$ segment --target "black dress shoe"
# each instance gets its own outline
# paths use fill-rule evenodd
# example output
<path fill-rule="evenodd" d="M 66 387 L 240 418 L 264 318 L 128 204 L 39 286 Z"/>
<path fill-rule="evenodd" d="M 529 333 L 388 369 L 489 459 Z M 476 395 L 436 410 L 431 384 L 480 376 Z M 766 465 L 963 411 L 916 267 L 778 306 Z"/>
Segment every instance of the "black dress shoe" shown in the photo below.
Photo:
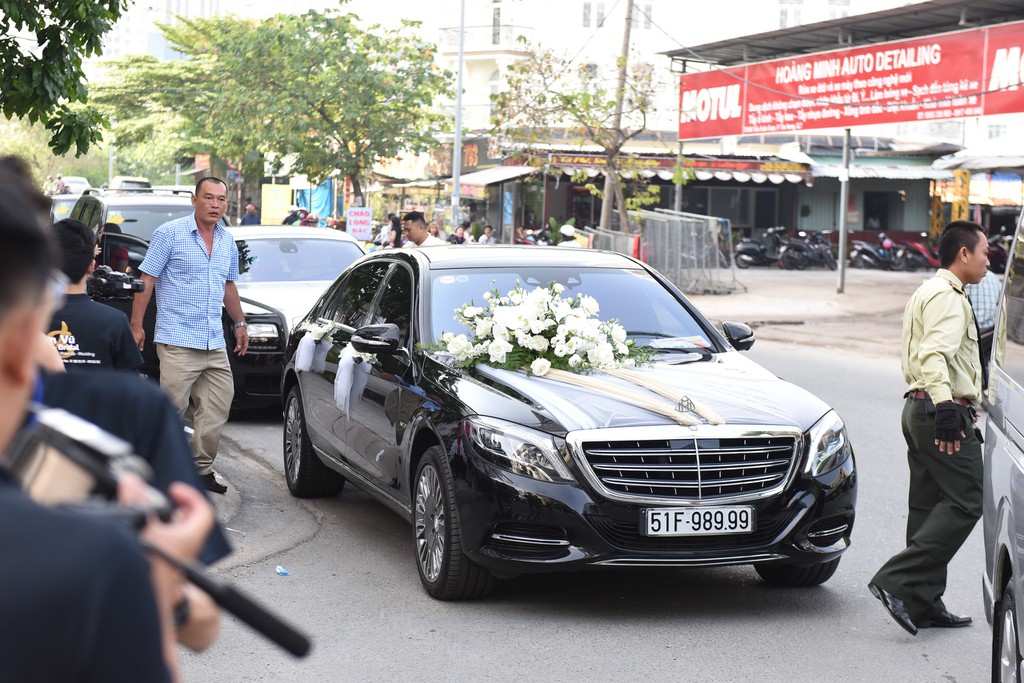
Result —
<path fill-rule="evenodd" d="M 200 479 L 204 487 L 207 491 L 220 494 L 224 494 L 227 490 L 227 486 L 220 483 L 213 472 L 207 473 L 209 474 L 200 475 Z"/>
<path fill-rule="evenodd" d="M 919 628 L 930 628 L 934 627 L 941 628 L 955 628 L 969 626 L 972 622 L 972 618 L 968 616 L 958 616 L 947 610 L 927 618 L 916 620 L 913 623 Z"/>
<path fill-rule="evenodd" d="M 868 584 L 869 589 L 874 596 L 882 602 L 883 606 L 892 618 L 905 630 L 912 635 L 917 635 L 918 628 L 910 618 L 907 612 L 903 601 L 898 597 L 886 591 L 872 582 Z"/>

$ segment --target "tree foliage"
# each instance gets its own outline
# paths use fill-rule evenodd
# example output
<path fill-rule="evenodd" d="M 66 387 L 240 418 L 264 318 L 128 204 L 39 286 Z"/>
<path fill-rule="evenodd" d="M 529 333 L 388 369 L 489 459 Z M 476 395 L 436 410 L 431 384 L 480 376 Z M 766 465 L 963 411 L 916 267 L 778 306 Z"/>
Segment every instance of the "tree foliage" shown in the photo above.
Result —
<path fill-rule="evenodd" d="M 404 151 L 418 152 L 437 144 L 432 133 L 442 127 L 444 119 L 430 104 L 437 95 L 445 95 L 450 78 L 433 64 L 433 47 L 416 37 L 415 24 L 403 21 L 401 29 L 361 28 L 354 14 L 310 12 L 302 16 L 278 15 L 262 22 L 226 17 L 182 21 L 174 27 L 162 27 L 171 45 L 186 56 L 184 60 L 163 62 L 138 57 L 113 63 L 110 81 L 96 89 L 95 99 L 116 119 L 119 139 L 134 141 L 161 136 L 182 152 L 212 152 L 227 159 L 255 151 L 281 159 L 287 155 L 291 170 L 318 182 L 336 173 L 351 177 L 360 195 L 360 181 L 378 160 L 395 156 Z"/>
<path fill-rule="evenodd" d="M 583 64 L 573 67 L 568 60 L 552 51 L 532 49 L 526 58 L 509 67 L 506 90 L 491 96 L 496 107 L 492 131 L 515 146 L 528 150 L 540 142 L 549 142 L 553 139 L 575 138 L 575 143 L 596 145 L 602 148 L 606 161 L 606 169 L 619 195 L 617 202 L 621 210 L 651 202 L 652 193 L 635 180 L 631 184 L 638 187 L 638 192 L 628 199 L 621 192 L 623 174 L 631 178 L 628 160 L 621 155 L 623 146 L 646 129 L 648 115 L 653 111 L 654 82 L 652 77 L 653 67 L 645 62 L 628 65 L 620 124 L 615 126 L 616 100 L 614 90 L 608 88 L 591 64 Z M 594 194 L 604 197 L 604 192 L 591 182 L 587 187 Z"/>
<path fill-rule="evenodd" d="M 56 154 L 64 154 L 74 147 L 77 154 L 84 154 L 90 146 L 101 139 L 100 127 L 107 122 L 95 109 L 84 106 L 88 98 L 82 66 L 83 58 L 100 54 L 102 37 L 127 8 L 128 0 L 48 0 L 44 2 L 27 2 L 23 0 L 0 0 L 0 109 L 7 119 L 24 117 L 32 124 L 41 123 L 50 134 L 49 145 Z"/>

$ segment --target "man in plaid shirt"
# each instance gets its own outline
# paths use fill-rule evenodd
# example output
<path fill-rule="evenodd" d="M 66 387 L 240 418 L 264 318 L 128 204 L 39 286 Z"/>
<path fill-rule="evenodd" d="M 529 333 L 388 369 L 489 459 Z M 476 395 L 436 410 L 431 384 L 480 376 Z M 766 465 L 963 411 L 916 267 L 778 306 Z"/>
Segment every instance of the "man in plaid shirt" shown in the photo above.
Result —
<path fill-rule="evenodd" d="M 145 342 L 143 317 L 155 287 L 157 302 L 157 316 L 154 340 L 160 362 L 161 385 L 183 418 L 190 402 L 194 405 L 192 448 L 198 473 L 208 491 L 224 493 L 227 487 L 217 480 L 213 467 L 223 427 L 227 420 L 234 392 L 234 386 L 221 323 L 222 303 L 234 322 L 235 354 L 244 355 L 248 347 L 247 326 L 235 282 L 238 277 L 238 252 L 234 240 L 219 222 L 227 207 L 226 184 L 218 178 L 208 177 L 198 181 L 192 199 L 194 214 L 162 224 L 153 234 L 146 257 L 140 267 L 145 289 L 134 297 L 131 323 L 133 335 L 141 351 Z"/>

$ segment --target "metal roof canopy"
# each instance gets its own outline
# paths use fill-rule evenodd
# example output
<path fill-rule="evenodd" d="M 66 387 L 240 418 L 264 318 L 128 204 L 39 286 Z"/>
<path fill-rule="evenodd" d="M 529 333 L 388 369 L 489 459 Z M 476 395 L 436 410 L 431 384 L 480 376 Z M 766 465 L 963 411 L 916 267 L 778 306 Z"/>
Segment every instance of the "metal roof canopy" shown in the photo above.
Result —
<path fill-rule="evenodd" d="M 886 42 L 1024 20 L 1024 2 L 1017 0 L 930 0 L 896 8 L 714 42 L 664 53 L 685 73 L 688 63 L 713 64 L 722 67 Z"/>

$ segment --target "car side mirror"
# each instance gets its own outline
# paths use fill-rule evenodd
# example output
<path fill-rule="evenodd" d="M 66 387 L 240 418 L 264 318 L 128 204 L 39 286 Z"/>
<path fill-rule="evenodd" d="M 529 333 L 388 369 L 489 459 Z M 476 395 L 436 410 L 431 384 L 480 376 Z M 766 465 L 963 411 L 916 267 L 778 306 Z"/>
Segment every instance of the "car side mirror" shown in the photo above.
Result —
<path fill-rule="evenodd" d="M 750 349 L 756 340 L 753 330 L 746 324 L 734 322 L 723 322 L 723 331 L 726 338 L 733 347 L 740 351 L 744 351 Z"/>
<path fill-rule="evenodd" d="M 399 352 L 400 335 L 398 327 L 394 324 L 388 323 L 369 325 L 358 328 L 351 337 L 351 344 L 356 351 L 363 353 L 393 355 Z"/>

